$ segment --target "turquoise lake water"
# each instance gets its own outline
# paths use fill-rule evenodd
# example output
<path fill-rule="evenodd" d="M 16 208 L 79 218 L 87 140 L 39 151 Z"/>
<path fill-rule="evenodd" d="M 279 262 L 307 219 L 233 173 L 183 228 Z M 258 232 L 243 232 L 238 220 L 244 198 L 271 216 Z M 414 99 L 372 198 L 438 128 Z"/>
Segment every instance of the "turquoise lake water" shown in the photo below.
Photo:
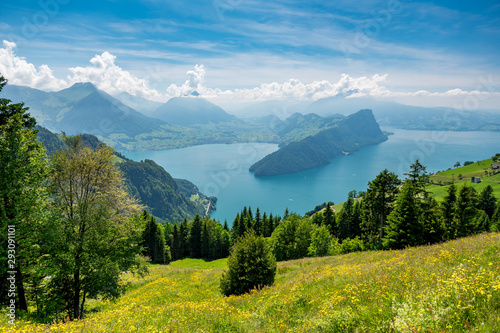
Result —
<path fill-rule="evenodd" d="M 350 155 L 333 158 L 329 165 L 295 174 L 264 178 L 257 178 L 247 170 L 251 165 L 268 154 L 278 149 L 277 144 L 214 144 L 171 150 L 135 152 L 124 154 L 129 158 L 136 161 L 151 159 L 163 167 L 175 178 L 182 178 L 190 180 L 205 194 L 218 197 L 217 210 L 212 213 L 212 217 L 231 224 L 236 214 L 245 206 L 251 206 L 253 211 L 259 206 L 261 212 L 282 214 L 287 207 L 292 212 L 303 214 L 326 201 L 340 202 L 345 201 L 349 190 L 366 190 L 368 181 L 374 179 L 379 172 L 386 168 L 402 177 L 414 160 L 418 159 L 427 167 L 427 171 L 432 173 L 452 167 L 458 161 L 475 161 L 488 158 L 500 152 L 500 132 L 453 132 L 431 131 L 412 131 L 389 128 L 382 128 L 393 133 L 386 142 L 364 148 Z"/>

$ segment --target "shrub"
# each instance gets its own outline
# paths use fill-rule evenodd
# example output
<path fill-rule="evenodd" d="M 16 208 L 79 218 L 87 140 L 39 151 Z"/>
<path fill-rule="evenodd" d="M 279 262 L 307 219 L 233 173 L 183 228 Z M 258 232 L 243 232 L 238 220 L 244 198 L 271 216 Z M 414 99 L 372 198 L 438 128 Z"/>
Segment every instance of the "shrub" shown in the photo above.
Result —
<path fill-rule="evenodd" d="M 228 270 L 223 272 L 220 282 L 220 290 L 225 296 L 234 295 L 240 295 L 248 292 L 253 289 L 273 284 L 276 273 L 276 260 L 264 238 L 260 236 L 256 236 L 254 232 L 251 230 L 238 239 L 232 250 L 228 259 Z"/>
<path fill-rule="evenodd" d="M 348 238 L 343 240 L 341 246 L 341 252 L 344 253 L 349 253 L 353 252 L 364 251 L 365 247 L 363 242 L 357 235 L 356 237 L 352 239 Z"/>
<path fill-rule="evenodd" d="M 308 249 L 309 255 L 315 257 L 328 255 L 329 250 L 330 246 L 331 236 L 326 226 L 324 225 L 317 228 L 313 231 L 312 236 L 311 243 Z"/>

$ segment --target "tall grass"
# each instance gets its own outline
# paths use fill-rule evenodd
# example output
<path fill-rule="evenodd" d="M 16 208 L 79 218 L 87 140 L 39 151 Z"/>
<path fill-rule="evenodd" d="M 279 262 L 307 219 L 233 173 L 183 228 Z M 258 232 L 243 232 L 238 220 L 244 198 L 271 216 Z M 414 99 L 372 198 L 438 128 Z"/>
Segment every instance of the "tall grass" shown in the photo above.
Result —
<path fill-rule="evenodd" d="M 400 251 L 366 252 L 319 258 L 309 258 L 279 263 L 275 285 L 237 297 L 222 297 L 217 288 L 222 271 L 221 262 L 210 263 L 188 260 L 168 266 L 152 266 L 150 275 L 143 280 L 126 275 L 127 281 L 136 286 L 115 303 L 97 302 L 92 305 L 98 311 L 89 314 L 85 320 L 47 325 L 18 321 L 15 328 L 9 328 L 2 314 L 0 332 L 385 332 L 500 332 L 500 233 L 479 235 L 442 244 L 408 249 Z"/>

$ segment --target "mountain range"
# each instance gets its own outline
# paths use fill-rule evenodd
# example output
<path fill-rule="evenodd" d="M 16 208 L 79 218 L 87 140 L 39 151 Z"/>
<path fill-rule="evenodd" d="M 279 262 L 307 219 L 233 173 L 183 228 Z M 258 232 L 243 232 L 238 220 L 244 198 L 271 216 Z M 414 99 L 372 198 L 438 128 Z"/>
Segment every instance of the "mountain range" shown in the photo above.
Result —
<path fill-rule="evenodd" d="M 500 114 L 494 112 L 478 111 L 465 111 L 442 108 L 426 108 L 381 101 L 373 98 L 352 98 L 349 94 L 321 99 L 313 102 L 269 101 L 248 105 L 237 113 L 247 118 L 242 120 L 197 95 L 172 98 L 165 103 L 153 102 L 123 92 L 114 97 L 98 89 L 90 83 L 77 83 L 69 88 L 56 92 L 48 92 L 26 87 L 6 85 L 1 95 L 15 102 L 24 102 L 39 124 L 54 132 L 64 132 L 68 134 L 85 133 L 93 134 L 119 151 L 155 150 L 177 148 L 203 144 L 217 143 L 264 142 L 279 143 L 281 147 L 309 136 L 334 125 L 340 115 L 351 114 L 361 109 L 372 109 L 376 119 L 381 126 L 392 126 L 397 128 L 427 130 L 485 130 L 496 131 L 500 130 Z"/>
<path fill-rule="evenodd" d="M 186 126 L 201 124 L 217 123 L 226 122 L 237 121 L 236 117 L 227 113 L 220 107 L 202 98 L 194 96 L 188 97 L 176 97 L 172 98 L 152 112 L 151 116 L 171 124 Z"/>

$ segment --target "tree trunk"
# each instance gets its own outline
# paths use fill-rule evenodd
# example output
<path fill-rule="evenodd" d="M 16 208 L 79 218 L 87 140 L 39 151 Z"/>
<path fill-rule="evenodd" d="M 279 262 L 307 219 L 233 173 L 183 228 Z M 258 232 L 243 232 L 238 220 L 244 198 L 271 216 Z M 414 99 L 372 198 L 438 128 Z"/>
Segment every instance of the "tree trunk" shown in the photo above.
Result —
<path fill-rule="evenodd" d="M 80 317 L 79 306 L 80 308 L 80 273 L 79 269 L 75 269 L 74 280 L 74 285 L 73 310 L 73 315 L 74 319 L 79 319 Z"/>
<path fill-rule="evenodd" d="M 83 295 L 83 297 L 80 308 L 80 317 L 83 318 L 84 310 L 84 306 L 86 298 L 86 294 L 84 290 Z"/>
<path fill-rule="evenodd" d="M 25 292 L 24 288 L 23 277 L 21 270 L 19 266 L 17 266 L 16 271 L 16 286 L 19 303 L 19 309 L 23 310 L 24 311 L 28 311 L 28 309 Z"/>

